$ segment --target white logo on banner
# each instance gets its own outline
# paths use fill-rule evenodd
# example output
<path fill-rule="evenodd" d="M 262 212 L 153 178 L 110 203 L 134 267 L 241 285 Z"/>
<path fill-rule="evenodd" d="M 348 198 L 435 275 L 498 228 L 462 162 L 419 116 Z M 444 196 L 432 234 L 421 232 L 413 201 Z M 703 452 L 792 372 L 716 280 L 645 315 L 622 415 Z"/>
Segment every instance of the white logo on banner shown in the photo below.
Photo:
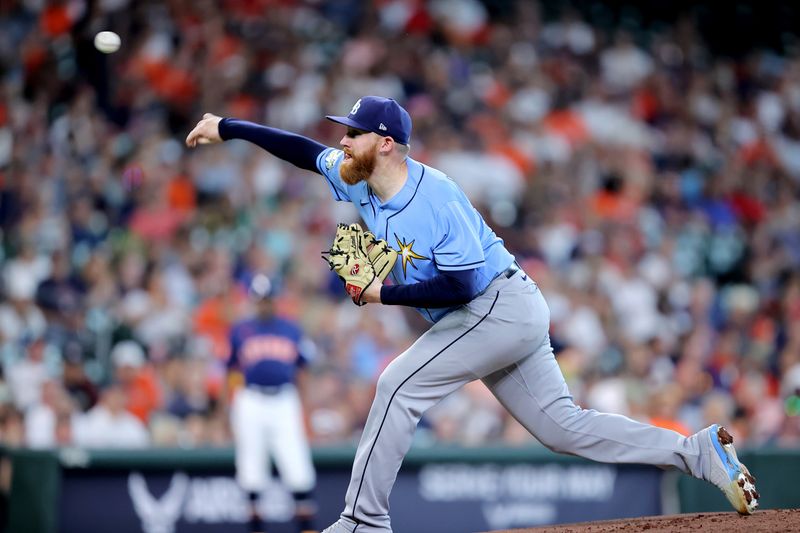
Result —
<path fill-rule="evenodd" d="M 349 114 L 351 115 L 356 114 L 360 107 L 361 103 L 361 99 L 359 99 L 353 106 Z"/>
<path fill-rule="evenodd" d="M 229 523 L 245 523 L 249 514 L 246 495 L 232 477 L 223 476 L 211 477 L 190 477 L 181 472 L 173 474 L 169 487 L 165 493 L 159 498 L 154 497 L 149 491 L 145 477 L 135 471 L 128 476 L 128 489 L 135 512 L 141 521 L 144 533 L 174 533 L 176 523 L 182 518 L 185 522 L 214 524 Z M 271 482 L 262 493 L 258 506 L 262 516 L 271 521 L 282 522 L 290 521 L 294 514 L 294 502 L 291 495 L 283 485 L 278 482 Z"/>
<path fill-rule="evenodd" d="M 188 477 L 182 473 L 174 474 L 169 487 L 160 499 L 156 499 L 149 491 L 144 477 L 138 473 L 131 473 L 128 479 L 128 488 L 134 508 L 141 521 L 144 533 L 173 533 L 176 522 L 180 516 L 189 482 Z"/>

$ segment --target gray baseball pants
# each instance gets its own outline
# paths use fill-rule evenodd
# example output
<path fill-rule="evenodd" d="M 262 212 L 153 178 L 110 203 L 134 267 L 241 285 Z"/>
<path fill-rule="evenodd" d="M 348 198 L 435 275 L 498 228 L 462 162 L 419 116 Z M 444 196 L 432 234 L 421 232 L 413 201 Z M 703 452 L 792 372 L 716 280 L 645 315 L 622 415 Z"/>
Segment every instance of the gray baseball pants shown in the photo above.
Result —
<path fill-rule="evenodd" d="M 543 444 L 552 450 L 607 463 L 641 463 L 676 469 L 701 478 L 701 449 L 697 436 L 685 437 L 675 432 L 635 421 L 623 416 L 582 409 L 575 405 L 553 354 L 548 335 L 550 312 L 536 284 L 521 270 L 507 278 L 502 275 L 493 281 L 485 292 L 467 305 L 445 316 L 388 366 L 378 380 L 376 394 L 357 451 L 345 502 L 346 506 L 337 525 L 344 531 L 363 533 L 390 532 L 389 495 L 404 457 L 411 444 L 416 425 L 426 410 L 468 382 L 480 378 L 508 411 Z"/>

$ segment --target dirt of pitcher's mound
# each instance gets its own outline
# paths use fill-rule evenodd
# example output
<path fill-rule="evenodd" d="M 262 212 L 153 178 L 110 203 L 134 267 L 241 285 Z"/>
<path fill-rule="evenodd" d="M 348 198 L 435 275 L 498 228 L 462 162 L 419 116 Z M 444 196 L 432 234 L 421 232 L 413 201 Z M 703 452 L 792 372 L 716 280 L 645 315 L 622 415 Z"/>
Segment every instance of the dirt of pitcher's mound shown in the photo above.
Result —
<path fill-rule="evenodd" d="M 491 533 L 630 533 L 638 532 L 657 533 L 666 533 L 703 530 L 709 533 L 755 533 L 800 532 L 800 509 L 781 509 L 777 510 L 761 510 L 749 516 L 741 516 L 734 512 L 689 514 L 625 519 L 558 525 L 532 528 L 497 531 Z"/>

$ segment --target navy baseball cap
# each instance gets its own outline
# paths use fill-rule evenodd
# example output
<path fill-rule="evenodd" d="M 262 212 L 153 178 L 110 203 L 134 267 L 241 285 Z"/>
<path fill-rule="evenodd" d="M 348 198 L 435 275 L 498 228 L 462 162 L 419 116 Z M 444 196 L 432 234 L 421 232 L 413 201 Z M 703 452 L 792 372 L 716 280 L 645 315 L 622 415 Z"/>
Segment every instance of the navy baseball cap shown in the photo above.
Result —
<path fill-rule="evenodd" d="M 410 116 L 407 111 L 394 100 L 390 98 L 375 96 L 364 96 L 355 103 L 347 116 L 326 116 L 328 120 L 358 129 L 373 132 L 379 135 L 392 137 L 398 143 L 407 145 L 410 139 L 412 124 Z"/>

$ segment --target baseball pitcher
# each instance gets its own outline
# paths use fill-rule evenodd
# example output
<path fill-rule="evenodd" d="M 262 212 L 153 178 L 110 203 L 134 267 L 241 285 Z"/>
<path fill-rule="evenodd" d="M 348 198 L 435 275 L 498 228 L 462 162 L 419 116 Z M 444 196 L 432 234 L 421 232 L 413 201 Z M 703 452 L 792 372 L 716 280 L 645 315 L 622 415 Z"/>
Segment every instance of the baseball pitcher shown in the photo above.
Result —
<path fill-rule="evenodd" d="M 481 379 L 503 405 L 525 428 L 550 449 L 608 463 L 641 463 L 676 469 L 719 486 L 739 513 L 753 513 L 759 501 L 753 478 L 737 458 L 729 433 L 715 424 L 689 437 L 620 416 L 582 409 L 575 405 L 556 362 L 549 338 L 549 309 L 536 283 L 526 274 L 451 178 L 409 157 L 412 124 L 408 112 L 392 99 L 365 95 L 354 104 L 348 115 L 326 117 L 347 127 L 339 149 L 324 146 L 306 137 L 243 121 L 206 114 L 185 139 L 188 146 L 244 138 L 283 159 L 324 176 L 335 200 L 352 202 L 369 229 L 369 235 L 336 241 L 326 257 L 356 304 L 412 305 L 433 325 L 385 369 L 378 381 L 376 393 L 357 451 L 341 517 L 325 533 L 390 533 L 389 494 L 420 417 L 433 405 L 471 380 Z M 385 286 L 370 255 L 381 255 L 363 245 L 374 237 L 380 251 L 384 242 L 398 253 L 390 274 L 395 283 Z"/>
<path fill-rule="evenodd" d="M 247 493 L 250 503 L 250 533 L 263 532 L 263 523 L 257 505 L 259 496 L 265 487 L 268 479 L 270 457 L 273 458 L 282 482 L 291 492 L 295 501 L 295 512 L 298 531 L 310 530 L 316 507 L 311 492 L 315 484 L 315 475 L 303 423 L 302 408 L 295 384 L 297 372 L 306 365 L 313 347 L 296 324 L 273 315 L 272 284 L 265 275 L 255 275 L 249 287 L 248 295 L 256 307 L 256 316 L 233 325 L 230 336 L 231 352 L 227 367 L 242 374 L 245 385 L 236 390 L 231 408 L 231 423 L 235 444 L 235 462 L 237 481 Z"/>

